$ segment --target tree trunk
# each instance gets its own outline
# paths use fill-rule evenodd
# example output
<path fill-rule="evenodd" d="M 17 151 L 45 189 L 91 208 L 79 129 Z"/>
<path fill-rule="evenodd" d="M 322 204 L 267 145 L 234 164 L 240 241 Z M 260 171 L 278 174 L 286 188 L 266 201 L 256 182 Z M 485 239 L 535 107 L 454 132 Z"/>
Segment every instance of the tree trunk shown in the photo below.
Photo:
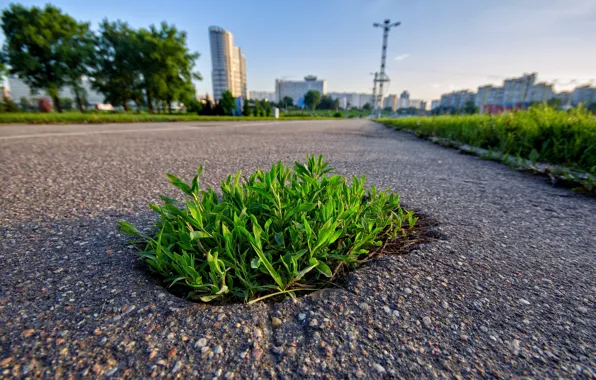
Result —
<path fill-rule="evenodd" d="M 169 101 L 167 102 L 168 106 L 168 110 L 169 114 L 172 114 L 172 108 L 171 101 Z"/>
<path fill-rule="evenodd" d="M 54 105 L 56 109 L 59 113 L 62 113 L 63 111 L 60 101 L 59 97 L 56 95 L 52 96 L 52 98 Z"/>
<path fill-rule="evenodd" d="M 152 99 L 151 92 L 150 90 L 147 90 L 146 94 L 147 102 L 148 111 L 152 114 L 154 110 L 153 109 Z"/>
<path fill-rule="evenodd" d="M 141 108 L 140 102 L 140 98 L 139 100 L 138 96 L 135 96 L 134 101 L 136 105 L 137 111 L 136 109 L 137 114 L 140 114 L 141 111 L 140 106 Z"/>
<path fill-rule="evenodd" d="M 75 94 L 76 102 L 79 109 L 81 113 L 84 113 L 85 111 L 83 106 L 82 97 L 80 96 L 80 92 L 75 86 L 75 91 L 74 89 Z"/>
<path fill-rule="evenodd" d="M 127 112 L 128 114 L 129 108 L 128 103 L 128 99 L 124 99 L 122 103 L 123 107 L 126 113 Z"/>

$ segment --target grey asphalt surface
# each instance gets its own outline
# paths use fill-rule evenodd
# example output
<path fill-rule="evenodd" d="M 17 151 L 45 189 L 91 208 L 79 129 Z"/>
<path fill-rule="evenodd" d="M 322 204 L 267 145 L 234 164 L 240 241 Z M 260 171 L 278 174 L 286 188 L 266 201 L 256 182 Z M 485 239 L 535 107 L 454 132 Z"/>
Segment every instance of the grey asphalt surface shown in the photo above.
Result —
<path fill-rule="evenodd" d="M 372 378 L 533 377 L 594 378 L 596 363 L 596 199 L 553 187 L 542 178 L 516 172 L 500 164 L 465 155 L 364 120 L 269 123 L 203 123 L 45 126 L 0 126 L 0 377 L 121 377 L 238 378 L 359 377 Z M 421 211 L 437 222 L 441 240 L 422 245 L 408 255 L 380 257 L 350 275 L 340 289 L 323 290 L 297 300 L 271 304 L 217 306 L 191 303 L 170 294 L 146 273 L 126 239 L 115 228 L 119 219 L 149 226 L 154 218 L 146 204 L 158 201 L 159 194 L 178 196 L 165 177 L 167 171 L 189 180 L 201 163 L 205 165 L 201 183 L 212 187 L 230 172 L 265 167 L 278 160 L 290 163 L 312 153 L 323 154 L 340 175 L 367 175 L 369 183 L 399 191 L 405 204 Z M 276 329 L 271 323 L 273 316 L 283 321 Z"/>

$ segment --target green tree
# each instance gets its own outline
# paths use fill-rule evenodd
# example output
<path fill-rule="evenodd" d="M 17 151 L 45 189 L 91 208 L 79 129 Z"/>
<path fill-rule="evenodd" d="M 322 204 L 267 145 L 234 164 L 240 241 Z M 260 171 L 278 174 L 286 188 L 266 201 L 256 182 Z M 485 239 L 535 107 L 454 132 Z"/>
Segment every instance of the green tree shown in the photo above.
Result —
<path fill-rule="evenodd" d="M 175 26 L 162 22 L 159 29 L 152 24 L 149 29 L 140 29 L 138 33 L 139 37 L 141 57 L 141 71 L 144 82 L 144 88 L 149 110 L 153 112 L 153 102 L 167 104 L 170 113 L 172 101 L 181 100 L 194 96 L 194 90 L 193 79 L 201 80 L 201 75 L 192 71 L 199 54 L 190 52 L 186 44 L 186 32 L 178 31 Z"/>
<path fill-rule="evenodd" d="M 29 101 L 26 97 L 21 97 L 19 101 L 19 105 L 22 110 L 25 111 L 29 111 L 31 105 Z"/>
<path fill-rule="evenodd" d="M 320 103 L 318 106 L 319 109 L 324 110 L 334 110 L 338 108 L 339 106 L 339 102 L 338 100 L 334 100 L 332 97 L 327 95 L 323 95 L 321 98 Z"/>
<path fill-rule="evenodd" d="M 73 107 L 74 102 L 73 101 L 71 98 L 61 98 L 60 100 L 61 106 L 62 104 L 63 109 L 67 110 L 71 110 Z"/>
<path fill-rule="evenodd" d="M 281 99 L 280 106 L 287 108 L 286 109 L 293 106 L 293 102 L 294 102 L 293 98 L 289 96 L 285 96 L 282 100 Z"/>
<path fill-rule="evenodd" d="M 0 112 L 19 112 L 20 110 L 17 104 L 11 99 L 5 96 L 3 96 L 1 101 L 0 104 Z"/>
<path fill-rule="evenodd" d="M 272 107 L 271 103 L 267 101 L 263 101 L 263 116 L 270 117 L 272 116 Z"/>
<path fill-rule="evenodd" d="M 560 109 L 562 104 L 560 103 L 562 103 L 560 98 L 551 98 L 553 99 L 548 99 L 546 103 L 548 107 L 555 109 Z"/>
<path fill-rule="evenodd" d="M 54 6 L 48 4 L 44 8 L 34 7 L 28 8 L 18 4 L 11 4 L 7 9 L 3 10 L 0 19 L 1 27 L 4 33 L 5 41 L 3 48 L 3 59 L 9 66 L 9 73 L 18 75 L 34 90 L 46 90 L 53 100 L 55 106 L 60 113 L 62 110 L 58 93 L 61 88 L 71 83 L 71 78 L 76 77 L 80 78 L 80 73 L 84 73 L 86 61 L 85 52 L 89 51 L 89 40 L 90 32 L 88 23 L 80 23 Z"/>
<path fill-rule="evenodd" d="M 465 102 L 463 109 L 463 112 L 467 114 L 474 114 L 478 112 L 479 108 L 475 105 L 474 101 L 470 101 L 472 100 Z"/>
<path fill-rule="evenodd" d="M 137 33 L 127 23 L 119 21 L 113 22 L 103 20 L 99 26 L 99 33 L 96 39 L 96 58 L 93 66 L 92 87 L 104 95 L 104 101 L 117 106 L 122 106 L 126 111 L 130 110 L 128 104 L 132 99 L 137 107 L 137 111 L 140 111 L 143 96 L 141 72 L 141 51 Z"/>
<path fill-rule="evenodd" d="M 262 103 L 258 100 L 254 100 L 254 108 L 253 113 L 255 117 L 257 117 L 261 116 L 262 109 L 261 104 Z"/>
<path fill-rule="evenodd" d="M 246 100 L 245 99 L 243 106 L 243 115 L 246 116 L 250 116 L 252 115 L 252 111 L 248 101 Z"/>
<path fill-rule="evenodd" d="M 232 95 L 230 91 L 225 91 L 222 93 L 222 97 L 219 102 L 221 106 L 224 115 L 232 115 L 233 112 L 236 108 L 236 104 L 235 99 Z"/>
<path fill-rule="evenodd" d="M 213 109 L 213 105 L 211 101 L 210 100 L 206 100 L 206 101 L 202 108 L 200 112 L 201 115 L 210 116 L 208 115 L 213 115 L 214 110 Z"/>
<path fill-rule="evenodd" d="M 364 104 L 362 108 L 362 109 L 366 111 L 370 111 L 372 109 L 371 104 L 367 102 L 367 103 Z"/>
<path fill-rule="evenodd" d="M 305 94 L 304 99 L 304 104 L 312 110 L 314 111 L 318 104 L 320 103 L 321 99 L 321 93 L 318 91 L 314 90 L 310 90 Z"/>
<path fill-rule="evenodd" d="M 201 114 L 201 111 L 203 107 L 202 103 L 197 100 L 196 98 L 191 98 L 193 99 L 187 100 L 184 104 L 186 109 L 188 113 L 192 113 Z"/>

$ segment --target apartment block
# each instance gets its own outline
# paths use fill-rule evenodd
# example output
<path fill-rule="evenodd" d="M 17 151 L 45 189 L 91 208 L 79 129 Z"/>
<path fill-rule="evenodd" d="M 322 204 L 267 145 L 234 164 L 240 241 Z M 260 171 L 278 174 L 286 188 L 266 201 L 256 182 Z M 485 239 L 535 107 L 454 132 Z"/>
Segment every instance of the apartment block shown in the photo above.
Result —
<path fill-rule="evenodd" d="M 570 103 L 572 106 L 576 106 L 580 104 L 584 104 L 586 105 L 596 101 L 596 88 L 594 88 L 589 85 L 585 85 L 576 88 L 571 92 Z"/>

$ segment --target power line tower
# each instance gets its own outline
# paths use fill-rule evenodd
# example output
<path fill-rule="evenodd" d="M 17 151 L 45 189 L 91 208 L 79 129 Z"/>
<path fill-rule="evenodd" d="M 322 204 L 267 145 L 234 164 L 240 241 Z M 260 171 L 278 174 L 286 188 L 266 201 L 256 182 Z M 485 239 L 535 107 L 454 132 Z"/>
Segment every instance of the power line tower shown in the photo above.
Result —
<path fill-rule="evenodd" d="M 388 36 L 389 30 L 393 27 L 399 26 L 402 23 L 400 22 L 391 23 L 390 19 L 385 19 L 383 23 L 374 23 L 373 26 L 383 28 L 383 43 L 382 47 L 381 68 L 379 74 L 375 75 L 374 86 L 374 92 L 376 92 L 377 84 L 379 82 L 379 89 L 375 103 L 373 106 L 374 111 L 376 108 L 377 115 L 375 116 L 380 117 L 381 107 L 382 109 L 383 88 L 383 84 L 390 81 L 390 78 L 385 74 L 386 58 Z"/>

